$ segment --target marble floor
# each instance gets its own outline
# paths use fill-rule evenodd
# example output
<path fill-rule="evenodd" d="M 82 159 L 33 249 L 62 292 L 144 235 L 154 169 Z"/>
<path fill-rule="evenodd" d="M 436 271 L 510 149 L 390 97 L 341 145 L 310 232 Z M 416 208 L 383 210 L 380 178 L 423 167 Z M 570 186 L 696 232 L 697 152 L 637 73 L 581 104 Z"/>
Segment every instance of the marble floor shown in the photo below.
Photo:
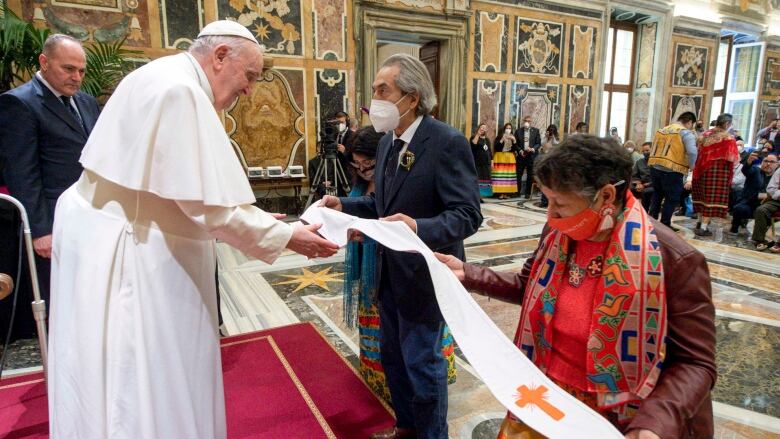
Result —
<path fill-rule="evenodd" d="M 697 237 L 692 233 L 693 221 L 684 217 L 675 217 L 675 224 L 682 227 L 680 234 L 707 257 L 713 284 L 713 298 L 716 308 L 718 380 L 713 395 L 716 420 L 716 438 L 780 438 L 780 255 L 755 252 L 746 242 L 747 236 L 726 236 L 718 243 L 710 237 Z M 303 321 L 313 321 L 343 356 L 353 365 L 357 366 L 357 333 L 343 325 L 341 293 L 343 281 L 343 251 L 328 259 L 310 260 L 287 252 L 272 266 L 247 258 L 224 244 L 218 244 L 220 290 L 225 333 L 231 335 Z M 489 266 L 497 270 L 518 270 L 535 247 L 545 219 L 545 210 L 538 207 L 538 200 L 525 201 L 518 206 L 517 200 L 488 201 L 482 207 L 485 220 L 479 232 L 466 241 L 468 261 Z M 482 383 L 466 360 L 457 350 L 458 381 L 449 388 L 449 425 L 451 438 L 494 438 L 504 411 Z M 513 337 L 519 316 L 519 307 L 476 295 L 475 299 L 509 337 Z M 21 341 L 9 353 L 7 369 L 30 367 L 37 362 L 34 342 Z"/>

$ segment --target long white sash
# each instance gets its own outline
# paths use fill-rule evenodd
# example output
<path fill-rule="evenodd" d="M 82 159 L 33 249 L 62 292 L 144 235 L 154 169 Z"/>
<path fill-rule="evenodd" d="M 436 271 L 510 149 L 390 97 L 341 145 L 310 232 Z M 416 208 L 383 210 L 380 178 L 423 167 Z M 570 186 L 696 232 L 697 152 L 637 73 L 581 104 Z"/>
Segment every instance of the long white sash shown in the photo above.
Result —
<path fill-rule="evenodd" d="M 535 430 L 551 438 L 568 438 L 575 437 L 607 439 L 624 437 L 603 417 L 557 386 L 548 378 L 508 339 L 473 299 L 451 271 L 437 259 L 431 250 L 403 222 L 384 222 L 362 219 L 329 209 L 312 206 L 300 217 L 310 224 L 321 223 L 320 235 L 340 246 L 346 246 L 348 229 L 358 230 L 391 250 L 419 253 L 426 259 L 440 309 L 461 350 L 492 393 L 509 411 Z"/>

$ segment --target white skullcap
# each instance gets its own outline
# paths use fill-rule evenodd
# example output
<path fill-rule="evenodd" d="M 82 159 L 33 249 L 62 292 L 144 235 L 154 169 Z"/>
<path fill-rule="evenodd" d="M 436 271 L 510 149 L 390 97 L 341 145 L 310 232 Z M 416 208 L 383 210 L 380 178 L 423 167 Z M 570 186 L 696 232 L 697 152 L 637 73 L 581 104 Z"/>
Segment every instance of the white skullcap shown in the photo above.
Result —
<path fill-rule="evenodd" d="M 256 39 L 246 27 L 234 21 L 228 20 L 218 20 L 210 23 L 204 27 L 198 35 L 198 37 L 211 36 L 230 36 L 244 38 L 249 40 L 259 45 Z"/>

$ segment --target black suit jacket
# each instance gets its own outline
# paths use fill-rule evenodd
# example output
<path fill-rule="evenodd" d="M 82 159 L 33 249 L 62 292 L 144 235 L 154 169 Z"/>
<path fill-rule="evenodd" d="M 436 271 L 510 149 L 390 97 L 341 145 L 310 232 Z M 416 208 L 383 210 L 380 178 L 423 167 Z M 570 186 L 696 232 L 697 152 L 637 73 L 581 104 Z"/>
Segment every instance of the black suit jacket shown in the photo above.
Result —
<path fill-rule="evenodd" d="M 515 133 L 516 140 L 515 147 L 515 152 L 520 160 L 529 159 L 533 160 L 536 156 L 541 146 L 541 137 L 539 129 L 530 126 L 529 141 L 529 145 L 533 151 L 529 153 L 524 153 L 524 139 L 525 127 L 520 127 Z"/>
<path fill-rule="evenodd" d="M 56 201 L 63 191 L 76 182 L 83 170 L 79 162 L 80 154 L 99 115 L 99 109 L 96 100 L 86 93 L 78 92 L 74 99 L 86 128 L 81 126 L 65 105 L 35 76 L 31 81 L 0 95 L 0 152 L 5 162 L 3 174 L 10 193 L 24 205 L 30 220 L 32 235 L 37 238 L 51 233 Z"/>
<path fill-rule="evenodd" d="M 375 177 L 376 192 L 364 197 L 352 198 L 341 198 L 344 213 L 374 219 L 400 213 L 406 214 L 417 221 L 417 235 L 433 250 L 465 259 L 463 240 L 476 232 L 482 221 L 476 172 L 468 140 L 457 130 L 426 115 L 421 122 L 407 149 L 416 158 L 408 171 L 404 166 L 399 166 L 388 197 L 384 197 L 385 185 L 384 172 L 394 136 L 390 132 L 382 138 L 378 147 Z M 426 263 L 420 255 L 396 252 L 381 247 L 379 273 L 388 278 L 379 279 L 380 299 L 391 293 L 399 310 L 405 318 L 414 321 L 434 321 L 442 319 Z"/>

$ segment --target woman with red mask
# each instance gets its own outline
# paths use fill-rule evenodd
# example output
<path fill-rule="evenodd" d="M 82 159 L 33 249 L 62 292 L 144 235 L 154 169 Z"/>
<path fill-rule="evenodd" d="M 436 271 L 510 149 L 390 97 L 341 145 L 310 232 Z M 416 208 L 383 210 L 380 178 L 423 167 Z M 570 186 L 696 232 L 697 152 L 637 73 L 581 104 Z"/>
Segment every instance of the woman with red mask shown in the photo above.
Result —
<path fill-rule="evenodd" d="M 713 438 L 713 423 L 710 391 L 716 379 L 714 308 L 711 298 L 711 286 L 705 257 L 668 228 L 650 217 L 627 189 L 634 164 L 628 152 L 611 139 L 583 135 L 570 137 L 536 163 L 536 181 L 549 200 L 548 217 L 537 249 L 520 272 L 496 272 L 446 256 L 438 256 L 470 290 L 504 301 L 523 304 L 515 343 L 553 381 L 605 417 L 630 439 L 685 438 Z M 499 438 L 534 437 L 527 427 L 509 413 L 501 427 Z"/>

